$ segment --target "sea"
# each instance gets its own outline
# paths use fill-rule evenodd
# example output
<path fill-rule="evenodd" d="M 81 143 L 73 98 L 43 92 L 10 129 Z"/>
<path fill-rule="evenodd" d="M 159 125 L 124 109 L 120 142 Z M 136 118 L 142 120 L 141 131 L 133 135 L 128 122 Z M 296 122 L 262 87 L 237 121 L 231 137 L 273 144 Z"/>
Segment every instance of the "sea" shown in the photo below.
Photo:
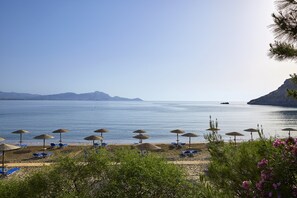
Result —
<path fill-rule="evenodd" d="M 149 138 L 143 142 L 158 143 L 170 143 L 176 141 L 176 135 L 169 131 L 176 129 L 181 129 L 187 132 L 197 133 L 198 137 L 191 138 L 193 143 L 206 142 L 204 135 L 208 133 L 210 117 L 214 121 L 217 119 L 219 131 L 225 141 L 229 141 L 231 137 L 225 135 L 225 133 L 237 131 L 245 135 L 238 138 L 240 142 L 250 140 L 250 133 L 244 131 L 244 129 L 262 127 L 265 137 L 287 137 L 288 133 L 280 129 L 289 127 L 297 129 L 297 108 L 292 108 L 269 106 L 249 105 L 244 102 L 232 102 L 224 105 L 219 102 L 200 102 L 132 101 L 53 101 L 7 100 L 0 100 L 0 137 L 6 138 L 5 143 L 18 143 L 20 135 L 11 133 L 12 132 L 21 129 L 31 132 L 23 135 L 23 143 L 35 145 L 41 145 L 43 141 L 34 139 L 35 136 L 43 134 L 50 134 L 56 138 L 45 141 L 58 143 L 59 139 L 59 134 L 51 133 L 58 128 L 66 128 L 70 132 L 62 134 L 63 142 L 71 144 L 91 144 L 83 138 L 92 135 L 97 135 L 94 130 L 102 128 L 107 128 L 109 132 L 103 134 L 104 142 L 111 144 L 133 144 L 139 141 L 132 136 L 136 135 L 133 131 L 140 129 L 145 130 Z M 188 141 L 188 137 L 180 137 L 180 141 L 184 142 Z M 297 132 L 291 132 L 292 136 L 297 136 Z M 258 138 L 258 134 L 254 133 L 254 138 Z"/>

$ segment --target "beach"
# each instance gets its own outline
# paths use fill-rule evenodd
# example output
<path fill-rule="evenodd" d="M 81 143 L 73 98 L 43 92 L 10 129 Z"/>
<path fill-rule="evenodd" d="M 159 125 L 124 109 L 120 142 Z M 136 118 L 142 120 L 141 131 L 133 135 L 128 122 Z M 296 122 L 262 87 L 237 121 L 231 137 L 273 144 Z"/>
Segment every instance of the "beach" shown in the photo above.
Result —
<path fill-rule="evenodd" d="M 58 148 L 52 149 L 49 147 L 47 147 L 46 152 L 52 152 L 51 156 L 43 158 L 34 158 L 32 153 L 38 152 L 42 152 L 42 146 L 28 146 L 27 148 L 11 151 L 5 153 L 5 167 L 9 168 L 13 167 L 17 167 L 22 168 L 18 172 L 6 178 L 23 177 L 45 166 L 51 166 L 60 160 L 59 158 L 68 156 L 72 158 L 77 157 L 83 156 L 85 152 L 90 151 L 96 149 L 101 150 L 98 148 L 94 148 L 90 145 L 86 146 L 78 145 L 70 145 L 64 148 Z M 150 151 L 165 158 L 169 163 L 173 163 L 181 167 L 185 168 L 190 178 L 195 179 L 200 175 L 207 166 L 210 157 L 205 144 L 201 143 L 191 145 L 191 149 L 199 151 L 199 152 L 191 157 L 183 157 L 180 155 L 182 151 L 187 149 L 188 147 L 186 144 L 183 148 L 177 149 L 172 149 L 169 144 L 157 144 L 157 146 L 161 147 L 161 151 Z M 123 144 L 125 145 L 108 145 L 105 149 L 109 152 L 113 152 L 117 149 L 121 148 L 132 149 L 136 149 L 134 145 Z"/>

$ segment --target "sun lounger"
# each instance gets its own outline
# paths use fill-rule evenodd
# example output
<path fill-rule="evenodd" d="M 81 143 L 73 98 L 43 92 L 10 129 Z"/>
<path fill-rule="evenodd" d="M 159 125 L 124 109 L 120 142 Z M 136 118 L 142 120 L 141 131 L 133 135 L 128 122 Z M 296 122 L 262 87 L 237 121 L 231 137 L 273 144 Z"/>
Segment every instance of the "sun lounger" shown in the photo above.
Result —
<path fill-rule="evenodd" d="M 181 152 L 181 156 L 186 157 L 186 156 L 191 157 L 195 156 L 194 155 L 198 153 L 198 151 L 196 150 L 186 150 Z"/>
<path fill-rule="evenodd" d="M 52 148 L 52 149 L 58 146 L 58 145 L 54 143 L 50 143 L 50 148 Z"/>
<path fill-rule="evenodd" d="M 16 145 L 22 148 L 27 148 L 28 145 L 26 144 L 18 144 Z"/>
<path fill-rule="evenodd" d="M 52 155 L 52 152 L 40 152 L 36 153 L 33 153 L 33 156 L 36 158 L 43 158 L 48 157 Z"/>
<path fill-rule="evenodd" d="M 60 143 L 57 145 L 61 148 L 67 147 L 69 145 L 67 144 Z"/>
<path fill-rule="evenodd" d="M 185 144 L 186 146 L 186 143 L 178 142 L 180 143 L 172 142 L 171 145 L 171 147 L 178 148 L 182 148 Z"/>
<path fill-rule="evenodd" d="M 99 147 L 99 143 L 94 143 L 93 146 L 95 147 Z"/>
<path fill-rule="evenodd" d="M 99 146 L 106 147 L 107 145 L 107 143 L 102 143 L 102 145 L 99 143 L 94 143 L 93 146 L 96 147 L 101 147 Z"/>
<path fill-rule="evenodd" d="M 12 174 L 18 171 L 19 170 L 21 169 L 16 167 L 14 168 L 12 168 L 3 172 L 1 169 L 0 174 L 0 175 L 7 176 Z"/>

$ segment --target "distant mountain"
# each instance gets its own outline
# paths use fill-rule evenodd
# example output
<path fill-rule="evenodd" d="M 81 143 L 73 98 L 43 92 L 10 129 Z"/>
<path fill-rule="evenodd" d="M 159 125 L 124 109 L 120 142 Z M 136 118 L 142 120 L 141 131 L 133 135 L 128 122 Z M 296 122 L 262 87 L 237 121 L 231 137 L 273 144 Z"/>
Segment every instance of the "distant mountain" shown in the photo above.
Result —
<path fill-rule="evenodd" d="M 143 101 L 139 98 L 136 98 L 132 99 L 115 96 L 113 97 L 103 92 L 95 91 L 96 92 L 78 94 L 70 92 L 57 94 L 47 95 L 32 94 L 24 93 L 4 92 L 0 92 L 0 100 L 80 100 L 101 101 Z"/>
<path fill-rule="evenodd" d="M 268 94 L 253 100 L 249 101 L 248 104 L 257 105 L 267 105 L 280 106 L 293 107 L 297 107 L 297 100 L 287 95 L 287 89 L 297 89 L 297 85 L 293 83 L 291 79 L 287 79 L 278 89 Z"/>

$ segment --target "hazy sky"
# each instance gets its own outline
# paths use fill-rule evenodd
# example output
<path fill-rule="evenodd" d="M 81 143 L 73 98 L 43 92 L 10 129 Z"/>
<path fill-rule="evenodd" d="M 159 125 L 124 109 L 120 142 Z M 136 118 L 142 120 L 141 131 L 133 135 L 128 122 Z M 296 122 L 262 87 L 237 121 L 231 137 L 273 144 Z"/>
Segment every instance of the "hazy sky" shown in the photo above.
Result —
<path fill-rule="evenodd" d="M 132 1 L 126 0 L 93 0 L 53 0 L 49 1 L 31 0 L 0 0 L 0 91 L 24 92 L 46 94 L 66 92 L 74 92 L 78 93 L 98 91 L 106 92 L 113 96 L 117 95 L 125 97 L 139 97 L 145 100 L 222 101 L 247 101 L 272 91 L 282 84 L 289 74 L 296 72 L 297 62 L 278 62 L 268 57 L 269 43 L 273 42 L 274 37 L 268 25 L 272 24 L 271 14 L 275 11 L 274 0 L 249 0 L 245 1 L 231 0 L 209 0 L 205 1 L 195 0 L 136 0 Z"/>

